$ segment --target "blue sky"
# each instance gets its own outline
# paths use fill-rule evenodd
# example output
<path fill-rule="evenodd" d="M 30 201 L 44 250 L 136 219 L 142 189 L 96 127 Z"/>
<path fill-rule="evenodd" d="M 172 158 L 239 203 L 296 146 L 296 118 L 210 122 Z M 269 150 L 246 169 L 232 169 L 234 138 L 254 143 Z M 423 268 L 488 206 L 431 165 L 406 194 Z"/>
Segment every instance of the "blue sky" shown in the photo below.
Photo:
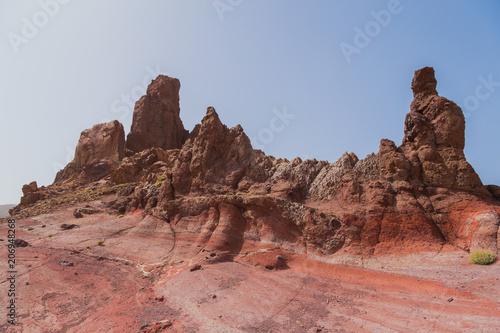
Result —
<path fill-rule="evenodd" d="M 220 0 L 137 1 L 57 0 L 5 0 L 0 3 L 0 52 L 1 176 L 0 203 L 18 203 L 22 185 L 35 179 L 40 186 L 52 183 L 56 171 L 71 160 L 81 131 L 97 123 L 118 118 L 129 131 L 134 103 L 155 75 L 165 74 L 181 80 L 181 116 L 188 131 L 203 118 L 207 106 L 214 106 L 223 122 L 229 126 L 241 124 L 255 146 L 276 157 L 315 158 L 335 162 L 344 151 L 354 152 L 361 158 L 378 150 L 380 139 L 388 138 L 400 145 L 403 135 L 403 123 L 412 98 L 410 85 L 414 70 L 427 66 L 435 67 L 439 94 L 456 102 L 466 113 L 466 156 L 485 184 L 499 184 L 500 149 L 497 138 L 500 115 L 500 1 L 374 1 Z M 289 116 L 278 126 L 272 126 L 276 114 Z"/>

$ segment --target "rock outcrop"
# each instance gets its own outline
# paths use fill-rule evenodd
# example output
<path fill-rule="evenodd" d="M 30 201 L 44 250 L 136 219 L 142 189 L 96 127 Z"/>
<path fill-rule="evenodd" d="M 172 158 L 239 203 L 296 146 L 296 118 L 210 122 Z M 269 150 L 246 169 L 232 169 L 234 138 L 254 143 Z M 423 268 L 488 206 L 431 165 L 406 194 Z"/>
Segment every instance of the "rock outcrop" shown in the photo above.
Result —
<path fill-rule="evenodd" d="M 410 180 L 411 184 L 437 187 L 454 188 L 463 190 L 485 192 L 485 189 L 478 175 L 466 160 L 463 150 L 465 146 L 465 119 L 461 109 L 453 102 L 443 97 L 438 96 L 436 89 L 437 82 L 434 76 L 434 68 L 426 67 L 416 71 L 412 84 L 414 99 L 411 105 L 411 111 L 406 115 L 403 144 L 397 150 L 404 155 L 398 157 L 407 173 L 406 178 L 401 180 Z"/>
<path fill-rule="evenodd" d="M 360 159 L 353 153 L 345 153 L 335 162 L 294 159 L 277 159 L 253 148 L 241 125 L 230 128 L 224 125 L 213 107 L 209 107 L 203 119 L 188 136 L 179 117 L 178 80 L 161 75 L 150 84 L 146 95 L 137 102 L 131 132 L 127 138 L 128 157 L 123 158 L 123 135 L 117 140 L 102 140 L 104 128 L 112 127 L 116 133 L 122 131 L 118 122 L 98 126 L 82 134 L 75 158 L 58 176 L 56 183 L 76 181 L 83 184 L 99 180 L 98 186 L 122 184 L 126 186 L 108 206 L 117 213 L 143 212 L 165 221 L 177 232 L 196 233 L 196 243 L 213 251 L 238 252 L 247 241 L 262 242 L 294 250 L 326 255 L 335 253 L 374 254 L 393 252 L 437 251 L 449 245 L 465 249 L 487 248 L 499 251 L 500 203 L 498 199 L 498 188 L 494 186 L 484 187 L 479 177 L 466 160 L 463 150 L 465 145 L 465 119 L 459 106 L 436 93 L 437 82 L 432 68 L 427 67 L 416 71 L 412 83 L 414 98 L 405 120 L 403 141 L 399 147 L 392 140 L 382 139 L 378 153 Z"/>
<path fill-rule="evenodd" d="M 123 126 L 122 124 L 115 120 L 108 123 L 100 124 L 93 126 L 93 127 L 82 132 L 78 144 L 76 148 L 74 160 L 77 166 L 82 168 L 88 165 L 93 159 L 109 159 L 115 161 L 121 161 L 125 156 L 125 138 Z"/>
<path fill-rule="evenodd" d="M 21 205 L 27 205 L 32 204 L 46 197 L 46 195 L 39 189 L 36 181 L 34 181 L 29 184 L 25 184 L 22 188 L 23 196 L 21 199 Z"/>
<path fill-rule="evenodd" d="M 121 332 L 198 331 L 372 331 L 437 330 L 482 332 L 497 326 L 500 297 L 493 281 L 498 275 L 498 267 L 470 267 L 464 250 L 485 249 L 500 252 L 500 186 L 484 186 L 463 154 L 465 121 L 459 106 L 437 94 L 433 68 L 417 70 L 412 83 L 414 98 L 404 124 L 404 140 L 398 147 L 392 140 L 381 139 L 379 151 L 360 159 L 353 153 L 345 153 L 335 162 L 275 158 L 255 149 L 240 125 L 228 129 L 212 106 L 187 137 L 179 117 L 177 80 L 159 76 L 137 104 L 126 153 L 123 127 L 117 122 L 97 125 L 83 132 L 73 161 L 59 173 L 54 184 L 40 187 L 34 182 L 24 186 L 20 205 L 9 211 L 17 221 L 20 238 L 15 244 L 34 265 L 19 265 L 19 284 L 24 288 L 15 304 L 24 310 L 17 325 L 24 331 L 99 331 L 109 327 Z M 0 224 L 0 233 L 7 235 L 8 225 Z M 423 310 L 412 314 L 407 311 L 411 307 Z M 451 323 L 445 327 L 438 323 L 443 320 Z"/>
<path fill-rule="evenodd" d="M 137 153 L 150 148 L 161 148 L 165 150 L 174 149 L 179 149 L 187 138 L 188 132 L 184 127 L 180 118 L 179 95 L 180 83 L 178 79 L 167 77 L 169 76 L 160 75 L 148 86 L 146 95 L 141 97 L 135 106 L 131 130 L 127 137 L 126 147 L 130 155 Z"/>
<path fill-rule="evenodd" d="M 123 125 L 119 122 L 115 120 L 108 123 L 94 125 L 91 129 L 84 130 L 81 134 L 75 153 L 74 159 L 62 170 L 56 176 L 55 182 L 58 183 L 70 180 L 74 180 L 80 176 L 88 181 L 97 180 L 109 175 L 115 164 L 122 160 L 125 156 L 125 137 Z"/>

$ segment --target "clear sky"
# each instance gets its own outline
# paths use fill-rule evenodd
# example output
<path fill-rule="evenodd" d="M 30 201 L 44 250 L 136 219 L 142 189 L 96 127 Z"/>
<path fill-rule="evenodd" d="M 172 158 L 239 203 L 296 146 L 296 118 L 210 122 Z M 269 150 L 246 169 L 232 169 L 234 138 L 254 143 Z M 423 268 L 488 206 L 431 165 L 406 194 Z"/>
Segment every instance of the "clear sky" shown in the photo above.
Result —
<path fill-rule="evenodd" d="M 297 156 L 334 162 L 346 151 L 355 153 L 361 158 L 378 150 L 380 139 L 388 138 L 400 145 L 403 135 L 403 123 L 412 98 L 410 85 L 414 70 L 427 66 L 435 67 L 439 94 L 456 102 L 466 113 L 466 156 L 485 184 L 500 184 L 500 147 L 498 143 L 500 116 L 500 1 L 391 1 L 205 0 L 84 0 L 2 0 L 0 4 L 0 52 L 1 176 L 0 203 L 18 203 L 22 185 L 35 179 L 40 186 L 52 183 L 56 172 L 71 160 L 81 131 L 98 123 L 118 118 L 129 132 L 134 102 L 143 94 L 152 77 L 160 73 L 179 78 L 181 82 L 181 116 L 188 131 L 201 121 L 207 106 L 214 106 L 223 122 L 229 126 L 241 124 L 255 146 L 276 157 L 293 158 Z"/>

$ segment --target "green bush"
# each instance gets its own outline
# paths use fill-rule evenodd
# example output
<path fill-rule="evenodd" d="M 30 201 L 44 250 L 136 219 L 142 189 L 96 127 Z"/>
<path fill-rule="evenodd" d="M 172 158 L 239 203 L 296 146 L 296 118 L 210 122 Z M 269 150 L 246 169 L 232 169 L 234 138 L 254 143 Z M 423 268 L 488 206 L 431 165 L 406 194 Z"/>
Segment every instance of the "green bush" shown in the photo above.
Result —
<path fill-rule="evenodd" d="M 488 265 L 492 263 L 496 260 L 496 256 L 492 251 L 488 250 L 479 249 L 474 251 L 470 253 L 469 258 L 470 262 L 480 265 Z"/>
<path fill-rule="evenodd" d="M 99 246 L 104 246 L 104 240 L 99 240 L 98 243 Z"/>
<path fill-rule="evenodd" d="M 167 176 L 165 175 L 161 175 L 163 176 L 158 177 L 156 182 L 155 185 L 156 187 L 160 187 L 162 184 L 167 178 Z"/>

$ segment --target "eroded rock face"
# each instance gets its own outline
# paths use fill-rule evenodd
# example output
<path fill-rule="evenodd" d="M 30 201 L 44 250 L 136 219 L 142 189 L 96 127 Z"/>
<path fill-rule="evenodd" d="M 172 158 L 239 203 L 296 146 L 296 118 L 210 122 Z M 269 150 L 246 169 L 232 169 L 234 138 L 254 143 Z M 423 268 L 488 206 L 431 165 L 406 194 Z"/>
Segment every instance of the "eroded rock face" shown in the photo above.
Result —
<path fill-rule="evenodd" d="M 83 133 L 75 158 L 58 177 L 63 180 L 77 179 L 82 185 L 99 179 L 99 184 L 129 184 L 109 206 L 118 213 L 143 212 L 170 223 L 173 228 L 183 228 L 197 234 L 197 241 L 206 245 L 210 249 L 235 253 L 248 241 L 265 243 L 321 255 L 343 252 L 359 254 L 376 254 L 392 252 L 438 251 L 448 244 L 467 250 L 483 247 L 499 251 L 500 204 L 498 187 L 490 186 L 486 189 L 463 153 L 465 142 L 465 120 L 461 110 L 456 104 L 437 94 L 434 69 L 427 67 L 415 72 L 412 84 L 414 99 L 404 124 L 404 139 L 400 146 L 387 139 L 381 140 L 379 152 L 360 159 L 353 153 L 345 153 L 335 162 L 295 159 L 277 159 L 253 148 L 241 125 L 230 128 L 224 125 L 213 107 L 208 107 L 206 115 L 187 137 L 179 117 L 178 93 L 179 81 L 162 75 L 152 82 L 146 95 L 137 103 L 131 133 L 128 137 L 127 146 L 133 154 L 123 159 L 122 141 L 92 138 L 105 130 L 99 129 Z"/>
<path fill-rule="evenodd" d="M 125 138 L 123 125 L 116 120 L 107 123 L 94 125 L 91 129 L 84 130 L 81 134 L 78 144 L 76 148 L 74 160 L 77 166 L 82 168 L 90 164 L 90 162 L 94 160 L 108 159 L 119 162 L 125 157 Z"/>
<path fill-rule="evenodd" d="M 472 167 L 466 160 L 463 150 L 465 145 L 465 119 L 459 106 L 445 98 L 438 96 L 436 89 L 437 82 L 432 68 L 426 67 L 416 71 L 412 83 L 414 99 L 405 120 L 403 143 L 398 148 L 391 140 L 381 140 L 379 154 L 381 178 L 390 182 L 397 191 L 394 200 L 407 206 L 412 205 L 425 216 L 429 216 L 447 242 L 468 249 L 478 248 L 482 244 L 497 251 L 496 234 L 490 230 L 498 230 L 495 212 L 497 207 L 488 205 L 491 196 Z M 470 228 L 472 221 L 477 221 L 476 216 L 481 216 L 481 227 Z M 461 208 L 464 202 L 473 207 L 463 212 Z M 458 209 L 461 214 L 455 214 Z M 405 197 L 402 193 L 409 193 Z M 405 190 L 401 193 L 400 188 Z"/>
<path fill-rule="evenodd" d="M 62 170 L 56 176 L 55 183 L 60 183 L 66 181 L 73 180 L 79 177 L 86 179 L 86 181 L 92 181 L 102 179 L 111 173 L 117 163 L 125 157 L 125 136 L 123 126 L 119 121 L 115 120 L 108 123 L 94 125 L 91 129 L 84 130 L 81 134 L 75 153 L 74 159 Z"/>
<path fill-rule="evenodd" d="M 22 188 L 23 196 L 21 199 L 21 205 L 27 205 L 35 203 L 40 200 L 45 198 L 47 196 L 46 195 L 43 191 L 43 189 L 39 189 L 36 181 L 34 181 L 29 184 L 25 184 Z"/>
<path fill-rule="evenodd" d="M 187 137 L 188 133 L 185 129 L 180 118 L 179 95 L 180 83 L 178 79 L 167 77 L 169 76 L 160 75 L 148 86 L 146 95 L 141 97 L 135 106 L 131 130 L 127 137 L 126 148 L 130 151 L 130 155 L 150 148 L 175 149 L 180 149 Z"/>
<path fill-rule="evenodd" d="M 463 150 L 465 145 L 465 119 L 460 107 L 453 102 L 443 97 L 438 96 L 436 89 L 437 82 L 434 76 L 434 68 L 426 67 L 416 71 L 412 83 L 414 99 L 411 105 L 411 111 L 407 115 L 405 120 L 404 137 L 402 145 L 396 149 L 393 143 L 390 151 L 384 148 L 387 144 L 381 142 L 380 158 L 390 164 L 394 164 L 393 168 L 386 168 L 383 176 L 389 180 L 405 180 L 409 179 L 412 184 L 436 187 L 455 188 L 470 191 L 486 192 L 478 175 L 466 160 Z"/>
<path fill-rule="evenodd" d="M 218 115 L 213 107 L 209 107 L 200 125 L 197 125 L 180 151 L 177 169 L 173 174 L 172 184 L 179 193 L 186 194 L 193 192 L 201 193 L 205 192 L 220 193 L 236 190 L 245 176 L 252 183 L 263 181 L 267 175 L 259 174 L 259 170 L 265 173 L 265 167 L 258 168 L 262 159 L 266 156 L 261 152 L 253 150 L 249 139 L 240 125 L 230 129 L 221 123 Z"/>

